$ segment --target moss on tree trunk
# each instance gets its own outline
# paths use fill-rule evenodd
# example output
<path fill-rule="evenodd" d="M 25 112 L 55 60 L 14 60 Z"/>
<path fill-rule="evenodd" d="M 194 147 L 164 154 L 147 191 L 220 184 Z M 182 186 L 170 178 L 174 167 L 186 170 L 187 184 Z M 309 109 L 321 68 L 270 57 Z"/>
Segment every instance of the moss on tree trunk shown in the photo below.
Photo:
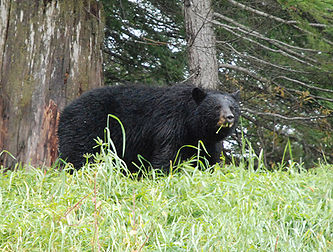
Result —
<path fill-rule="evenodd" d="M 99 2 L 90 0 L 37 1 L 33 0 L 25 1 L 18 1 L 2 0 L 0 7 L 1 12 L 0 25 L 0 145 L 0 151 L 6 150 L 16 157 L 18 161 L 28 164 L 49 166 L 57 157 L 57 147 L 56 130 L 59 113 L 67 103 L 87 90 L 102 85 L 102 55 L 101 48 L 103 37 L 103 23 L 101 19 L 101 7 Z M 6 168 L 17 162 L 5 154 L 1 154 L 0 161 Z"/>

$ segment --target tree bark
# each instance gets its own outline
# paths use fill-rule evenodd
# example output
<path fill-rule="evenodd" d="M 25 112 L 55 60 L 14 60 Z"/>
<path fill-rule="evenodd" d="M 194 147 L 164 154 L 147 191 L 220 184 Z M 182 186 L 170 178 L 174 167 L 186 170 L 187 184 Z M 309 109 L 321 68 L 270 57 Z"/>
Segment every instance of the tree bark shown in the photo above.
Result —
<path fill-rule="evenodd" d="M 101 20 L 101 9 L 99 1 L 87 0 L 37 0 L 21 1 L 1 0 L 0 7 L 0 149 L 9 151 L 17 160 L 13 160 L 9 155 L 3 153 L 0 157 L 0 164 L 6 168 L 11 167 L 18 161 L 27 164 L 38 166 L 44 165 L 49 166 L 57 159 L 57 141 L 56 132 L 59 113 L 65 105 L 86 90 L 102 85 L 102 53 L 101 48 L 103 37 L 103 26 Z"/>
<path fill-rule="evenodd" d="M 184 3 L 186 36 L 187 36 L 188 55 L 189 63 L 190 79 L 195 85 L 207 88 L 217 89 L 219 81 L 218 78 L 218 68 L 215 43 L 215 36 L 211 21 L 213 17 L 213 11 L 211 7 L 211 0 L 185 0 Z"/>

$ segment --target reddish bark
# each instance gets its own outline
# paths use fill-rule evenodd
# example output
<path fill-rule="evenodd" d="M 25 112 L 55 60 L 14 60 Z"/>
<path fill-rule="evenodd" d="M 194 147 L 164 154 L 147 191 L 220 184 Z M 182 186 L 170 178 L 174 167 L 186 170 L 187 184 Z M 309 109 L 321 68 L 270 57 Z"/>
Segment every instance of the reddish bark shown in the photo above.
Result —
<path fill-rule="evenodd" d="M 65 105 L 85 91 L 102 85 L 102 56 L 101 47 L 103 39 L 103 27 L 99 2 L 94 0 L 37 1 L 33 0 L 25 1 L 18 1 L 2 0 L 0 8 L 2 15 L 0 19 L 0 146 L 0 152 L 4 150 L 9 151 L 20 162 L 37 166 L 43 165 L 50 166 L 57 156 L 56 126 L 59 113 Z M 15 161 L 4 153 L 0 157 L 0 164 L 7 168 L 13 166 Z"/>

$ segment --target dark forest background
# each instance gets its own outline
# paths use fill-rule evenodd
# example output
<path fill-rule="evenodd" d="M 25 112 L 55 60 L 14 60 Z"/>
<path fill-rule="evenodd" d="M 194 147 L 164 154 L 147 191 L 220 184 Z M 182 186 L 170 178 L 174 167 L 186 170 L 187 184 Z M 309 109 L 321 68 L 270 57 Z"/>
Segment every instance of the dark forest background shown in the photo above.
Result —
<path fill-rule="evenodd" d="M 149 85 L 169 85 L 195 79 L 197 75 L 193 61 L 196 57 L 199 65 L 206 55 L 215 60 L 218 75 L 216 83 L 201 83 L 195 85 L 218 88 L 226 93 L 240 89 L 242 98 L 242 120 L 236 134 L 225 142 L 225 153 L 229 158 L 233 153 L 238 158 L 243 148 L 244 157 L 251 144 L 257 155 L 262 153 L 266 165 L 272 169 L 282 158 L 302 162 L 309 168 L 320 159 L 333 163 L 332 113 L 333 109 L 333 5 L 331 1 L 262 0 L 258 1 L 238 0 L 209 1 L 151 0 L 130 1 L 126 0 L 24 1 L 1 0 L 0 7 L 2 15 L 0 21 L 0 64 L 0 163 L 7 167 L 16 161 L 41 165 L 50 165 L 57 158 L 56 135 L 56 125 L 59 114 L 63 107 L 86 90 L 103 85 L 113 85 L 121 83 L 143 83 Z M 194 44 L 202 31 L 208 27 L 214 30 L 209 36 L 210 42 L 207 46 Z M 202 13 L 203 6 L 197 3 L 204 3 L 209 7 Z M 246 146 L 242 146 L 242 135 L 247 139 Z M 193 16 L 201 22 L 193 22 Z M 200 25 L 194 31 L 191 26 Z M 198 66 L 199 72 L 206 72 Z M 199 54 L 193 55 L 193 49 Z M 16 159 L 4 151 L 10 152 Z"/>
<path fill-rule="evenodd" d="M 215 34 L 217 56 L 219 71 L 219 89 L 228 92 L 238 89 L 242 90 L 242 123 L 238 130 L 238 134 L 229 140 L 233 142 L 237 141 L 238 151 L 241 147 L 241 131 L 258 154 L 262 148 L 266 165 L 273 168 L 276 162 L 280 162 L 289 141 L 292 152 L 292 158 L 287 151 L 287 157 L 304 163 L 309 168 L 320 158 L 332 162 L 333 154 L 332 121 L 333 101 L 333 4 L 328 1 L 237 1 L 229 0 L 227 1 L 212 1 L 213 20 L 207 21 L 213 23 Z M 105 20 L 104 61 L 104 78 L 105 84 L 133 82 L 145 83 L 149 85 L 170 85 L 176 82 L 181 82 L 190 77 L 187 63 L 188 51 L 184 21 L 183 1 L 163 1 L 153 0 L 151 1 L 104 1 Z M 231 151 L 227 145 L 227 154 Z"/>

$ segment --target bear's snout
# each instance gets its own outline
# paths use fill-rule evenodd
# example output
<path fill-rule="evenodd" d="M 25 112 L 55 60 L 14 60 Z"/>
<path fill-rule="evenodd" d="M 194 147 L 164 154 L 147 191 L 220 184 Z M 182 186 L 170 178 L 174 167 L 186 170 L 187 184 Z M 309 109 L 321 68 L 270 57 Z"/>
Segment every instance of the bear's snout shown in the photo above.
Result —
<path fill-rule="evenodd" d="M 230 111 L 221 111 L 220 113 L 219 120 L 217 124 L 219 127 L 223 125 L 224 126 L 231 127 L 233 125 L 235 118 L 234 114 L 229 110 Z"/>
<path fill-rule="evenodd" d="M 232 123 L 234 122 L 234 115 L 231 113 L 227 115 L 226 118 L 227 122 Z"/>

